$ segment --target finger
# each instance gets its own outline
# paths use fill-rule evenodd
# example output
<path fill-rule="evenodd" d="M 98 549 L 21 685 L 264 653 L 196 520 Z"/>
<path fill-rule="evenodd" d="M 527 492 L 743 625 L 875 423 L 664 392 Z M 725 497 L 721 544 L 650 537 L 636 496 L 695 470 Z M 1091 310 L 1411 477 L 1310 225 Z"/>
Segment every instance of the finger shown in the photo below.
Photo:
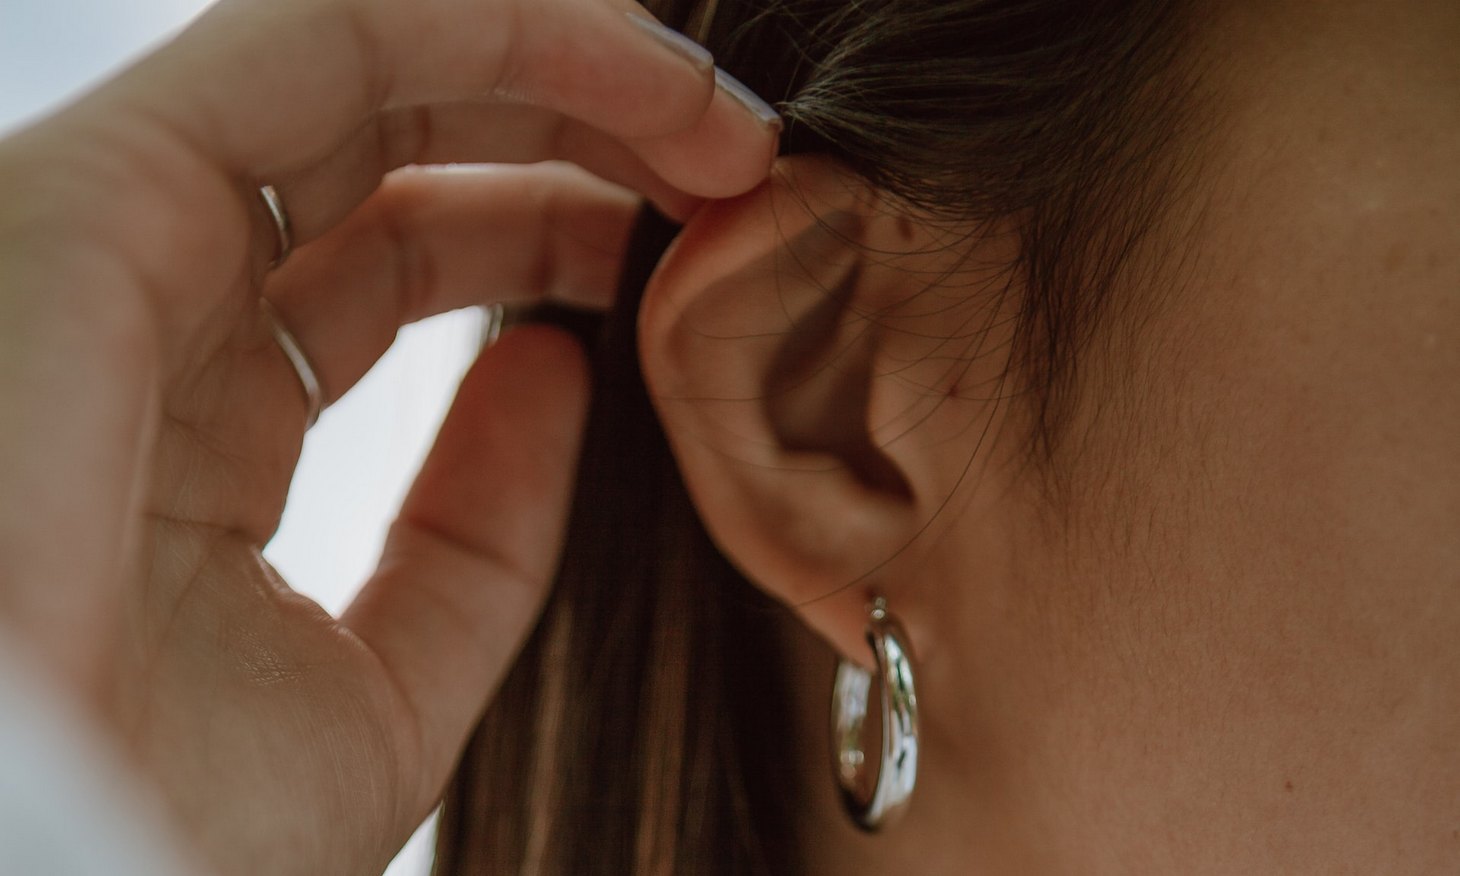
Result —
<path fill-rule="evenodd" d="M 548 299 L 586 307 L 607 307 L 616 289 L 622 256 L 639 201 L 629 193 L 569 165 L 405 171 L 394 176 L 362 209 L 334 231 L 302 251 L 272 277 L 264 290 L 313 362 L 328 402 L 347 392 L 391 345 L 400 326 L 440 312 L 478 304 L 515 304 Z"/>
<path fill-rule="evenodd" d="M 410 4 L 386 0 L 224 0 L 168 49 L 142 65 L 117 87 L 229 173 L 264 180 L 281 170 L 313 163 L 348 141 L 353 132 L 380 110 L 491 97 L 540 106 L 632 142 L 692 131 L 711 105 L 730 109 L 736 103 L 716 85 L 708 55 L 691 56 L 684 47 L 641 23 L 649 18 L 637 4 L 616 7 L 600 0 L 425 0 Z M 698 168 L 675 166 L 684 178 L 671 181 L 693 194 L 720 195 L 727 180 L 744 190 L 759 182 L 768 166 L 775 133 L 766 122 L 743 108 L 736 117 L 735 136 L 721 143 L 697 141 Z M 751 153 L 735 149 L 745 143 L 756 144 Z"/>
<path fill-rule="evenodd" d="M 521 646 L 545 599 L 561 548 L 588 395 L 587 368 L 580 347 L 564 332 L 534 325 L 509 331 L 469 372 L 437 440 L 392 529 L 379 569 L 342 619 L 380 657 L 416 716 L 421 729 L 421 804 L 437 795 L 469 732 Z"/>
<path fill-rule="evenodd" d="M 529 163 L 552 159 L 569 161 L 602 178 L 643 194 L 667 214 L 686 217 L 701 200 L 688 197 L 658 176 L 623 141 L 539 107 L 460 103 L 386 111 L 352 135 L 349 141 L 319 163 L 272 180 L 287 206 L 296 244 L 308 243 L 337 224 L 378 186 L 383 175 L 407 165 Z"/>

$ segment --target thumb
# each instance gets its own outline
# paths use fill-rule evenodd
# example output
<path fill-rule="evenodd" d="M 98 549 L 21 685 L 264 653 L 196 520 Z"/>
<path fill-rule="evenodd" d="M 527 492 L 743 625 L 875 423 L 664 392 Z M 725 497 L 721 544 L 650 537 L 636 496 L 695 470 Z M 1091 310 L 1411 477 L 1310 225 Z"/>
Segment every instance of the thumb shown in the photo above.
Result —
<path fill-rule="evenodd" d="M 407 789 L 417 781 L 423 798 L 415 801 L 422 816 L 438 794 L 469 733 L 512 662 L 541 610 L 559 559 L 587 405 L 589 379 L 582 349 L 569 334 L 539 325 L 514 329 L 483 354 L 467 375 L 437 439 L 392 528 L 379 567 L 342 619 L 378 656 L 413 713 L 418 730 L 419 760 L 413 765 L 408 751 L 402 763 L 417 774 L 405 777 Z"/>

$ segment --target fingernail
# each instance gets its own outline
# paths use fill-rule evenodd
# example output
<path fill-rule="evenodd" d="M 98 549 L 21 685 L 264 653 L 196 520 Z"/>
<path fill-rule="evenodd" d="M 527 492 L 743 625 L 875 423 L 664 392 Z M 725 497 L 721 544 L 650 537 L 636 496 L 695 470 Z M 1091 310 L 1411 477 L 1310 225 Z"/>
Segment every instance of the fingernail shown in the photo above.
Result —
<path fill-rule="evenodd" d="M 713 56 L 707 49 L 685 36 L 652 19 L 632 13 L 625 13 L 632 22 L 661 45 L 669 49 L 688 61 L 699 71 L 708 71 L 714 64 Z"/>
<path fill-rule="evenodd" d="M 768 127 L 778 131 L 784 126 L 779 114 L 773 107 L 728 73 L 717 67 L 715 71 L 716 84 L 722 90 Z"/>

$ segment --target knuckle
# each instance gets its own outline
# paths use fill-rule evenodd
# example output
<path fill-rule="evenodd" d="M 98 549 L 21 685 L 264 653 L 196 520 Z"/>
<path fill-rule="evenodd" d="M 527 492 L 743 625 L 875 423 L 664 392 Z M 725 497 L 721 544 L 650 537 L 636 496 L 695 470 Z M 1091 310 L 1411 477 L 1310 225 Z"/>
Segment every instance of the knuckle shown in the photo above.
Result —
<path fill-rule="evenodd" d="M 334 2 L 330 7 L 337 17 L 336 21 L 355 57 L 358 72 L 355 81 L 359 83 L 363 96 L 363 107 L 376 107 L 386 104 L 394 90 L 394 81 L 385 41 L 381 36 L 377 12 L 374 3 Z"/>
<path fill-rule="evenodd" d="M 499 50 L 495 54 L 495 62 L 487 75 L 493 94 L 503 99 L 514 100 L 524 99 L 529 81 L 529 74 L 523 49 L 530 37 L 530 11 L 524 0 L 497 0 L 493 5 L 498 20 Z"/>
<path fill-rule="evenodd" d="M 416 204 L 406 187 L 397 186 L 392 189 L 390 200 L 380 214 L 380 231 L 390 258 L 392 285 L 395 291 L 393 298 L 397 303 L 396 321 L 403 324 L 429 312 L 429 298 L 437 283 L 437 270 L 429 247 L 421 245 L 418 236 L 411 231 L 412 219 Z"/>

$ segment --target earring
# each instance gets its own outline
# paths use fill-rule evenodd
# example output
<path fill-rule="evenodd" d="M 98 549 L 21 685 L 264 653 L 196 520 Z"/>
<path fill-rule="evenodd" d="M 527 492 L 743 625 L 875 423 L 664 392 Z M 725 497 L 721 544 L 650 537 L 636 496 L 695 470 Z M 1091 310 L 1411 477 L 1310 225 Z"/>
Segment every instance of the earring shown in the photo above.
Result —
<path fill-rule="evenodd" d="M 877 597 L 869 607 L 869 621 L 866 632 L 880 682 L 881 750 L 875 785 L 868 793 L 867 756 L 863 749 L 863 729 L 868 712 L 872 673 L 845 659 L 839 663 L 834 684 L 831 709 L 835 776 L 847 812 L 857 825 L 870 833 L 888 825 L 904 811 L 916 786 L 918 753 L 918 715 L 913 670 L 905 630 L 888 612 L 885 599 Z"/>

